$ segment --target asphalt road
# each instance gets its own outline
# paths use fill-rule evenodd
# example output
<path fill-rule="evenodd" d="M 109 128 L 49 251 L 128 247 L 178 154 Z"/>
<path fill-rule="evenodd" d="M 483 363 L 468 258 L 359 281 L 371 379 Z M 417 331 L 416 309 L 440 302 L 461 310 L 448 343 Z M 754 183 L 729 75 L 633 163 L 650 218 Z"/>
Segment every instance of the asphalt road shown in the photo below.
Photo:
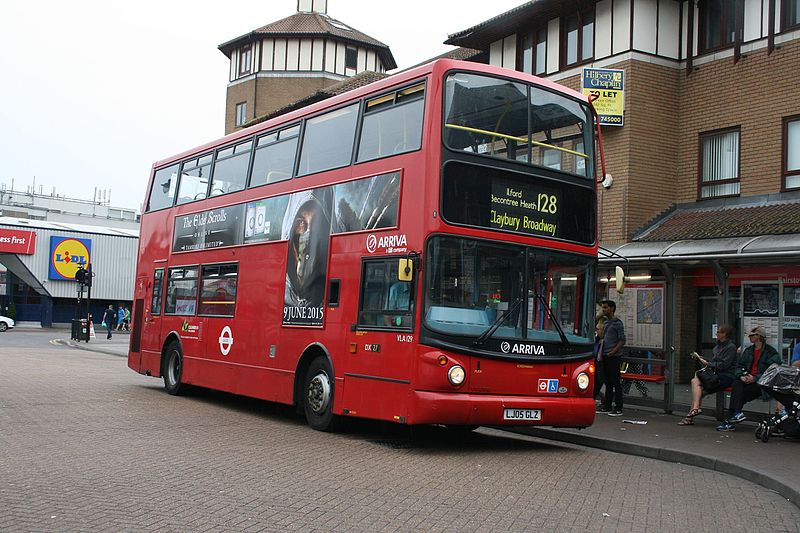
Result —
<path fill-rule="evenodd" d="M 733 477 L 702 469 L 557 443 L 483 428 L 464 437 L 434 427 L 418 431 L 376 423 L 354 423 L 337 435 L 312 431 L 290 408 L 203 390 L 178 398 L 164 394 L 160 380 L 136 375 L 121 357 L 50 344 L 55 333 L 14 331 L 0 337 L 0 531 L 459 531 L 800 531 L 800 511 L 775 493 Z"/>

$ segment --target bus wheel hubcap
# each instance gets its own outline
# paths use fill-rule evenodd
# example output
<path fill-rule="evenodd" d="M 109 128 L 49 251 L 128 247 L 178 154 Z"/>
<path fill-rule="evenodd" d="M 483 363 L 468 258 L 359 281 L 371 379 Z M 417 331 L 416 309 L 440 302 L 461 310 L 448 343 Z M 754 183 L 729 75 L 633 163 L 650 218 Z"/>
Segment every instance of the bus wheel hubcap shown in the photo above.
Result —
<path fill-rule="evenodd" d="M 169 369 L 169 375 L 171 383 L 177 383 L 178 377 L 180 373 L 180 359 L 176 353 L 173 353 L 171 363 Z"/>
<path fill-rule="evenodd" d="M 329 404 L 331 389 L 327 374 L 319 373 L 312 378 L 309 384 L 307 393 L 308 395 L 308 403 L 313 412 L 320 414 L 324 412 Z"/>

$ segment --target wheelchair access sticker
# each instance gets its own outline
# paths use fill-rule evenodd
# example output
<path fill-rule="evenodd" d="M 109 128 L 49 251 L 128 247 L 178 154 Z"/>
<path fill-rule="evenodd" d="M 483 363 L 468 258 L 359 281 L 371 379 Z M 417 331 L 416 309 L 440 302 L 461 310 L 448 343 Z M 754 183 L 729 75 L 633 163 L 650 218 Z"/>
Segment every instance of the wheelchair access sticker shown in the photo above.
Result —
<path fill-rule="evenodd" d="M 538 388 L 539 392 L 546 393 L 557 393 L 558 389 L 559 379 L 539 379 L 538 384 Z"/>

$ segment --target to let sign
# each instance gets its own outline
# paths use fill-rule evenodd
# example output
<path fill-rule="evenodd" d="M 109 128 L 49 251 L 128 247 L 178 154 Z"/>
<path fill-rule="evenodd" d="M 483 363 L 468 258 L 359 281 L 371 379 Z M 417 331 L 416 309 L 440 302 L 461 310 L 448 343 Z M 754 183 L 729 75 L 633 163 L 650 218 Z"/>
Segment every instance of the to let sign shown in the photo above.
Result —
<path fill-rule="evenodd" d="M 0 228 L 0 253 L 9 253 L 30 255 L 34 254 L 35 250 L 36 233 L 32 231 L 13 230 Z"/>

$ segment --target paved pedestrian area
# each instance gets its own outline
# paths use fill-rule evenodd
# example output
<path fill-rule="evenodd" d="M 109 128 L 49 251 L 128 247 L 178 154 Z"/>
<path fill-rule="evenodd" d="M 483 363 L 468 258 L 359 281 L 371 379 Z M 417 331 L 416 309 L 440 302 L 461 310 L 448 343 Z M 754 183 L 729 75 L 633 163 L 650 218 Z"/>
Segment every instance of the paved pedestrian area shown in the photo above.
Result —
<path fill-rule="evenodd" d="M 800 510 L 776 493 L 742 479 L 706 469 L 551 442 L 539 438 L 483 428 L 465 437 L 434 428 L 413 432 L 374 423 L 355 423 L 337 435 L 314 432 L 290 408 L 203 390 L 178 399 L 164 393 L 159 380 L 140 376 L 127 369 L 125 358 L 47 344 L 34 348 L 8 348 L 0 344 L 0 499 L 0 531 L 354 531 L 757 531 L 800 531 Z"/>

